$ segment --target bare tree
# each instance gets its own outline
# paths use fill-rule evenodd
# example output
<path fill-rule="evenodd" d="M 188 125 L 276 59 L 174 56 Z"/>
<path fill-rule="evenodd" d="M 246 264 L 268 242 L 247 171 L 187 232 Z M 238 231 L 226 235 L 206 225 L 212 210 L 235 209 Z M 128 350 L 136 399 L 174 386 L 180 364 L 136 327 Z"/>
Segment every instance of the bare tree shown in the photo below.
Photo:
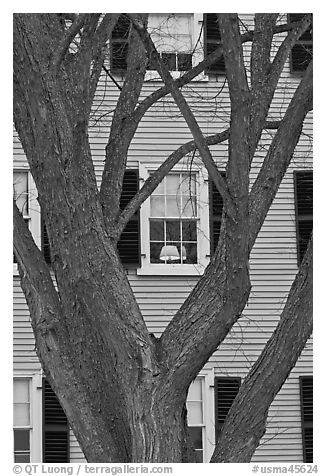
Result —
<path fill-rule="evenodd" d="M 189 385 L 238 320 L 250 294 L 249 255 L 294 152 L 307 114 L 312 108 L 312 64 L 308 67 L 281 120 L 272 124 L 267 121 L 270 105 L 285 63 L 294 44 L 311 23 L 310 14 L 296 24 L 277 24 L 278 14 L 256 14 L 254 30 L 241 35 L 237 14 L 219 14 L 222 45 L 175 81 L 161 59 L 147 30 L 147 16 L 143 14 L 126 16 L 131 23 L 127 70 L 114 112 L 105 153 L 105 164 L 99 193 L 96 184 L 88 135 L 89 119 L 110 36 L 118 17 L 114 14 L 14 14 L 14 121 L 35 182 L 50 241 L 55 287 L 51 274 L 20 213 L 14 203 L 14 248 L 23 288 L 30 312 L 38 357 L 88 461 L 97 462 L 186 462 L 195 460 L 187 429 L 185 405 Z M 183 156 L 196 150 L 223 199 L 224 209 L 219 244 L 204 274 L 159 339 L 150 335 L 117 253 L 117 242 L 129 219 Z M 265 430 L 268 408 L 295 364 L 312 330 L 312 250 L 309 246 L 285 305 L 277 328 L 242 385 L 218 440 L 211 462 L 249 462 Z M 193 140 L 176 149 L 145 183 L 122 212 L 119 205 L 129 146 L 147 109 L 170 93 L 193 136 Z M 205 137 L 180 89 L 222 56 L 223 50 L 231 107 L 230 125 L 224 132 Z M 250 167 L 263 132 L 268 126 L 274 129 L 274 135 L 255 183 L 249 190 Z M 145 77 L 147 58 L 151 58 L 164 84 L 144 99 L 139 99 Z M 229 153 L 225 178 L 219 173 L 209 147 L 227 140 Z M 249 84 L 243 58 L 243 42 L 252 42 Z M 286 32 L 274 58 L 270 60 L 273 37 L 280 32 Z"/>

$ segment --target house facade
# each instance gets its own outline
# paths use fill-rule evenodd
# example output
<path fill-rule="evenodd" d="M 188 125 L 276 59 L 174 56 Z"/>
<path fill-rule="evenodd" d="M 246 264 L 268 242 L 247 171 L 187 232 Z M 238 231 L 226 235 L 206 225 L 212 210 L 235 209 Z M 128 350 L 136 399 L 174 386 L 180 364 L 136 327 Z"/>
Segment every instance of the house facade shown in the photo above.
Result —
<path fill-rule="evenodd" d="M 290 288 L 307 245 L 312 227 L 312 115 L 309 113 L 293 158 L 257 239 L 250 258 L 251 294 L 243 314 L 226 339 L 209 360 L 191 386 L 188 396 L 188 423 L 199 460 L 208 462 L 214 449 L 216 438 L 241 383 L 276 327 Z M 222 207 L 222 200 L 198 158 L 192 156 L 182 159 L 129 222 L 119 242 L 119 254 L 150 332 L 159 337 L 169 321 L 186 298 L 202 274 L 218 241 Z M 14 262 L 13 268 L 14 314 L 14 451 L 16 462 L 81 462 L 85 459 L 51 388 L 43 377 L 41 367 L 35 352 L 35 345 L 28 309 Z M 267 430 L 254 455 L 253 462 L 312 462 L 312 343 L 310 339 L 297 363 L 269 410 Z M 148 176 L 178 147 L 193 139 L 174 102 L 167 96 L 150 108 L 142 120 L 130 147 L 121 203 L 122 209 Z M 219 45 L 220 38 L 215 14 L 152 14 L 149 20 L 149 28 L 163 59 L 176 79 Z M 110 74 L 103 74 L 97 92 L 89 130 L 96 177 L 100 186 L 111 118 L 119 93 L 115 84 L 122 82 L 126 64 L 127 34 L 128 26 L 122 16 L 112 35 L 107 68 Z M 205 135 L 210 135 L 228 128 L 230 107 L 223 59 L 182 89 Z M 17 203 L 47 261 L 51 266 L 51 254 L 37 199 L 37 194 L 19 138 L 14 136 L 14 191 Z M 269 115 L 269 120 L 280 120 L 307 64 L 311 50 L 311 33 L 307 32 L 300 38 L 283 70 Z M 272 135 L 265 131 L 251 169 L 251 183 L 255 180 Z M 150 61 L 141 99 L 161 86 L 157 73 L 150 69 Z M 222 143 L 211 147 L 214 160 L 223 172 L 227 159 L 227 144 Z M 241 15 L 242 28 L 253 28 L 253 15 Z M 250 44 L 244 43 L 244 53 L 249 65 Z M 275 41 L 282 41 L 282 33 Z"/>

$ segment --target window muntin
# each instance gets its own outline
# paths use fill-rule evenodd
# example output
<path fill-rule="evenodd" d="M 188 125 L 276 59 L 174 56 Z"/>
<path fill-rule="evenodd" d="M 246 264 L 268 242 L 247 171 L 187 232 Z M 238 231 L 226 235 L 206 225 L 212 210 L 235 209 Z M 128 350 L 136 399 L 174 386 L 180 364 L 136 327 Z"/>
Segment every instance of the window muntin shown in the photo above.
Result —
<path fill-rule="evenodd" d="M 198 218 L 196 174 L 182 172 L 167 175 L 153 193 L 150 198 L 150 263 L 161 264 L 195 264 L 198 262 L 197 253 L 197 226 Z"/>
<path fill-rule="evenodd" d="M 31 420 L 30 384 L 29 379 L 18 379 L 14 380 L 13 395 L 13 409 L 14 431 L 14 461 L 17 463 L 23 463 L 30 462 L 30 456 L 31 450 L 30 448 Z"/>

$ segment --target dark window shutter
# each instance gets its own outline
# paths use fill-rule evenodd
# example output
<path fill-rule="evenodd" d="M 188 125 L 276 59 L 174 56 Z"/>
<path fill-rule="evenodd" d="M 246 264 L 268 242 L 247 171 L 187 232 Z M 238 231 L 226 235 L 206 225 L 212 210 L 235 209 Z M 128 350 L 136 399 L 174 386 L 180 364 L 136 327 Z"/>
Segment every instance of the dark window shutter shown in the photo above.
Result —
<path fill-rule="evenodd" d="M 48 381 L 44 378 L 43 383 L 43 463 L 65 463 L 69 462 L 69 428 L 67 418 L 59 402 Z"/>
<path fill-rule="evenodd" d="M 123 14 L 121 14 L 113 30 L 111 35 L 110 48 L 110 68 L 112 72 L 118 73 L 126 71 L 127 67 L 128 44 L 128 40 L 131 22 L 127 16 Z"/>
<path fill-rule="evenodd" d="M 221 38 L 219 26 L 218 21 L 218 17 L 216 13 L 204 13 L 204 56 L 205 58 L 217 48 L 221 43 Z M 221 73 L 225 72 L 225 65 L 224 58 L 223 57 L 211 65 L 206 69 L 206 73 Z"/>
<path fill-rule="evenodd" d="M 117 246 L 121 262 L 126 265 L 140 266 L 140 214 L 138 210 L 129 221 L 121 235 L 120 239 Z M 138 170 L 126 170 L 123 180 L 123 185 L 120 203 L 121 211 L 125 208 L 129 202 L 137 192 L 138 190 L 139 179 Z"/>
<path fill-rule="evenodd" d="M 41 247 L 43 254 L 46 263 L 51 264 L 51 256 L 50 245 L 46 227 L 44 219 L 41 214 Z"/>
<path fill-rule="evenodd" d="M 297 242 L 298 264 L 300 264 L 307 248 L 313 227 L 313 172 L 311 171 L 295 171 L 294 174 L 295 196 L 296 208 L 296 220 Z"/>
<path fill-rule="evenodd" d="M 307 376 L 305 377 L 300 377 L 300 388 L 301 410 L 301 423 L 302 431 L 303 453 L 303 462 L 308 463 L 313 463 L 313 376 Z"/>
<path fill-rule="evenodd" d="M 217 246 L 220 234 L 221 220 L 222 220 L 223 202 L 222 197 L 218 191 L 213 181 L 210 178 L 209 183 L 209 202 L 210 224 L 210 252 L 212 256 Z M 225 172 L 221 172 L 222 177 L 225 178 Z"/>
<path fill-rule="evenodd" d="M 215 430 L 216 442 L 220 433 L 227 415 L 239 390 L 241 383 L 241 379 L 237 377 L 215 377 Z"/>
<path fill-rule="evenodd" d="M 313 51 L 312 38 L 312 24 L 301 36 L 294 46 L 291 51 L 291 59 L 290 57 L 291 65 L 291 72 L 301 72 L 305 71 L 309 64 L 312 58 Z M 292 23 L 295 22 L 299 22 L 303 18 L 306 13 L 292 13 L 288 15 L 288 21 Z"/>

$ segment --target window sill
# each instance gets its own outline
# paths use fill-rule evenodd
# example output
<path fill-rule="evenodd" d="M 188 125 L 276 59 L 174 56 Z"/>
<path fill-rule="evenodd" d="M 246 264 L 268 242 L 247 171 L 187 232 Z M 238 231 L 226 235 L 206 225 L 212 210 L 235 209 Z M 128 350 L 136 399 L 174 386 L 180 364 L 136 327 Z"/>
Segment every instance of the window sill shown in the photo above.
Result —
<path fill-rule="evenodd" d="M 157 276 L 201 276 L 205 270 L 205 266 L 201 264 L 193 265 L 188 265 L 158 264 L 159 265 L 152 264 L 147 264 L 149 265 L 144 265 L 140 268 L 137 269 L 137 275 L 143 275 L 150 276 L 148 275 Z"/>

